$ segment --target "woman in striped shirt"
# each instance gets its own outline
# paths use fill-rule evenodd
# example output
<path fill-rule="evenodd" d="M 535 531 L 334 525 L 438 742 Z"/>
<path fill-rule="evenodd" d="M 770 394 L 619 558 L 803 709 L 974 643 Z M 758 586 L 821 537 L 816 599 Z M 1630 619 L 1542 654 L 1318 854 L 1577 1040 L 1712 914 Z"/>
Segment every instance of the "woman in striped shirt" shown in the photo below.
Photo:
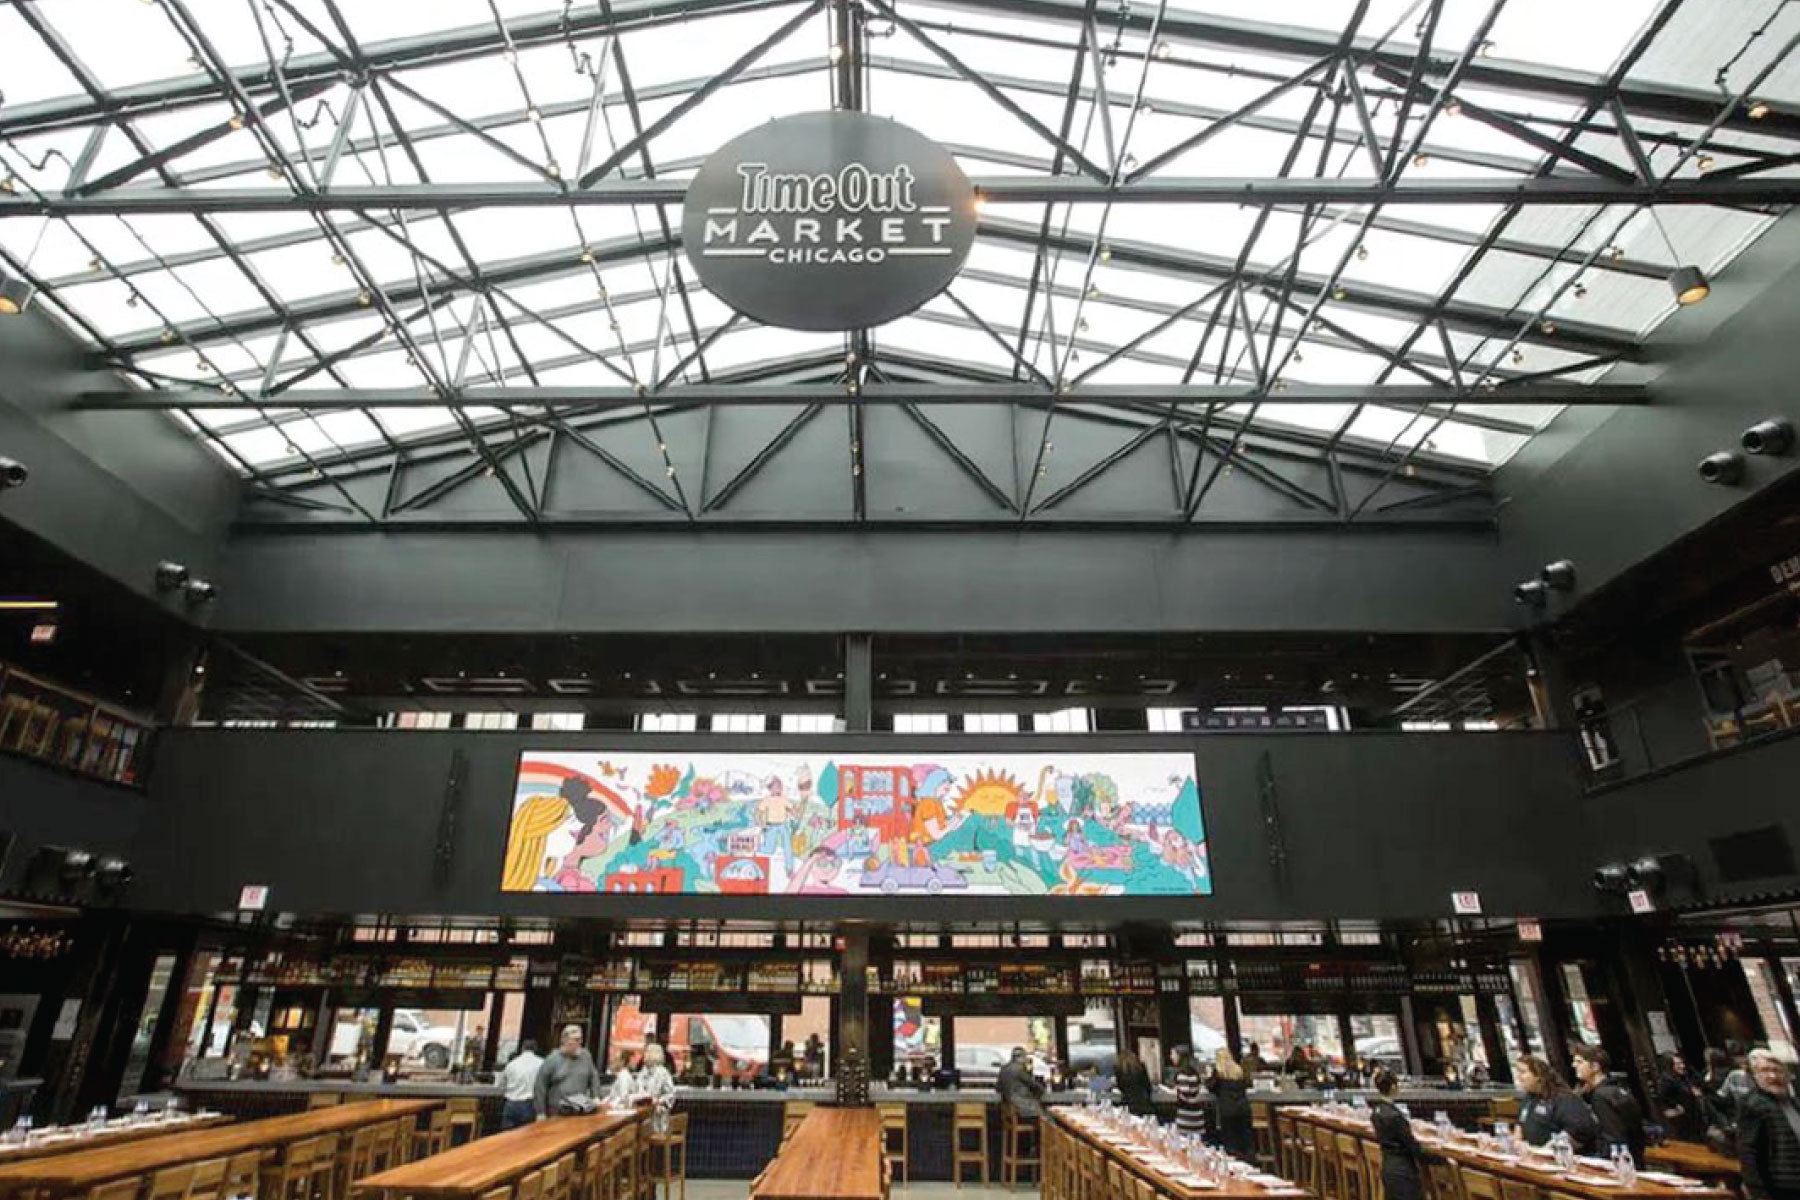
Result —
<path fill-rule="evenodd" d="M 1178 1131 L 1187 1136 L 1203 1137 L 1205 1133 L 1205 1110 L 1201 1101 L 1205 1091 L 1204 1081 L 1191 1050 L 1183 1046 L 1177 1050 L 1177 1065 L 1173 1080 L 1176 1105 L 1175 1123 Z"/>

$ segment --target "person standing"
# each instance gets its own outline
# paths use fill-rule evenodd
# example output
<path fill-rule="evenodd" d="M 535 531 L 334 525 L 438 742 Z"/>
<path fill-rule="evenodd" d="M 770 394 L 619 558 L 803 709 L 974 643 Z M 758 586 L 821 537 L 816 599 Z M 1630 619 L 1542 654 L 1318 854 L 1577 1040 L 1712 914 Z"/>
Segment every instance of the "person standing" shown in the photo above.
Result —
<path fill-rule="evenodd" d="M 1421 1168 L 1423 1152 L 1413 1133 L 1410 1119 L 1391 1101 L 1398 1084 L 1397 1076 L 1384 1068 L 1378 1068 L 1372 1079 L 1378 1096 L 1370 1108 L 1371 1125 L 1382 1154 L 1381 1181 L 1385 1200 L 1423 1200 L 1424 1193 Z"/>
<path fill-rule="evenodd" d="M 503 1098 L 502 1131 L 530 1124 L 535 1118 L 534 1094 L 538 1075 L 544 1060 L 536 1051 L 536 1042 L 530 1038 L 521 1042 L 515 1055 L 507 1064 L 502 1073 Z"/>
<path fill-rule="evenodd" d="M 676 1098 L 676 1088 L 666 1064 L 665 1052 L 659 1044 L 651 1042 L 644 1048 L 642 1065 L 635 1079 L 633 1098 L 650 1100 L 652 1107 L 652 1130 L 656 1133 L 666 1133 L 668 1128 L 668 1117 Z"/>
<path fill-rule="evenodd" d="M 1663 1119 L 1674 1138 L 1694 1142 L 1703 1141 L 1709 1123 L 1705 1100 L 1698 1082 L 1679 1053 L 1671 1053 L 1664 1056 L 1657 1086 L 1657 1104 Z"/>
<path fill-rule="evenodd" d="M 1568 1134 L 1577 1154 L 1593 1154 L 1599 1139 L 1599 1127 L 1593 1112 L 1584 1100 L 1572 1092 L 1551 1066 L 1543 1058 L 1527 1054 L 1514 1063 L 1514 1078 L 1522 1099 L 1519 1123 L 1524 1140 L 1534 1146 L 1545 1145 L 1559 1132 Z"/>
<path fill-rule="evenodd" d="M 601 1084 L 600 1073 L 591 1056 L 583 1046 L 583 1033 L 579 1025 L 570 1024 L 563 1028 L 558 1050 L 543 1060 L 534 1085 L 534 1107 L 538 1120 L 561 1114 L 565 1100 L 581 1097 L 596 1103 Z"/>
<path fill-rule="evenodd" d="M 1737 1129 L 1743 1187 L 1750 1200 L 1800 1200 L 1800 1108 L 1796 1104 L 1787 1065 L 1765 1049 L 1752 1050 L 1748 1061 L 1755 1089 L 1740 1102 Z"/>
<path fill-rule="evenodd" d="M 805 1072 L 808 1079 L 816 1081 L 824 1079 L 824 1043 L 816 1031 L 808 1035 L 804 1047 Z"/>
<path fill-rule="evenodd" d="M 1151 1080 L 1147 1069 L 1139 1057 L 1128 1048 L 1119 1054 L 1115 1082 L 1127 1111 L 1134 1115 L 1148 1116 L 1153 1114 L 1153 1096 Z"/>
<path fill-rule="evenodd" d="M 1252 1161 L 1255 1152 L 1252 1110 L 1247 1096 L 1251 1081 L 1242 1065 L 1233 1059 L 1227 1048 L 1221 1047 L 1215 1053 L 1213 1070 L 1209 1078 L 1208 1087 L 1215 1097 L 1215 1115 L 1219 1130 L 1218 1139 L 1221 1145 L 1234 1156 L 1245 1161 Z"/>
<path fill-rule="evenodd" d="M 1618 1146 L 1626 1147 L 1637 1166 L 1643 1167 L 1646 1138 L 1642 1108 L 1621 1081 L 1611 1075 L 1609 1057 L 1601 1046 L 1579 1045 L 1570 1049 L 1581 1095 L 1592 1109 L 1598 1126 L 1601 1151 L 1610 1156 Z"/>
<path fill-rule="evenodd" d="M 622 1109 L 631 1107 L 635 1090 L 635 1077 L 631 1067 L 631 1055 L 626 1051 L 620 1051 L 617 1057 L 615 1067 L 607 1097 L 608 1106 Z"/>
<path fill-rule="evenodd" d="M 1205 1086 L 1200 1070 L 1191 1051 L 1185 1046 L 1175 1052 L 1175 1066 L 1172 1081 L 1176 1104 L 1175 1125 L 1179 1132 L 1190 1137 L 1200 1138 L 1205 1136 L 1205 1109 L 1202 1102 Z"/>
<path fill-rule="evenodd" d="M 1027 1053 L 1023 1047 L 1014 1047 L 1008 1061 L 1000 1070 L 996 1083 L 1003 1105 L 1011 1108 L 1020 1121 L 1037 1121 L 1043 1112 L 1041 1099 L 1045 1092 L 1045 1085 L 1031 1072 Z"/>

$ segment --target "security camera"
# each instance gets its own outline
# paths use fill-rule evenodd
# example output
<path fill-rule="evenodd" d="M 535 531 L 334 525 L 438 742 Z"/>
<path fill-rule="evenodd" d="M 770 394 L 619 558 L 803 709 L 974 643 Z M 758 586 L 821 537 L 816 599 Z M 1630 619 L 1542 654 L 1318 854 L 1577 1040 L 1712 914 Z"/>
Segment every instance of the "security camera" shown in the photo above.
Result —
<path fill-rule="evenodd" d="M 1515 586 L 1513 594 L 1515 603 L 1530 607 L 1541 607 L 1547 602 L 1547 587 L 1542 581 L 1533 579 L 1521 582 Z"/>
<path fill-rule="evenodd" d="M 208 581 L 197 579 L 189 579 L 182 587 L 184 599 L 191 606 L 199 606 L 213 601 L 216 597 L 216 588 Z"/>
<path fill-rule="evenodd" d="M 1742 479 L 1745 467 L 1743 457 L 1735 451 L 1720 451 L 1706 457 L 1698 465 L 1699 476 L 1706 482 L 1723 486 L 1737 485 Z"/>
<path fill-rule="evenodd" d="M 180 588 L 188 582 L 190 574 L 187 568 L 181 564 L 166 560 L 158 563 L 155 569 L 155 584 L 158 592 L 167 592 Z"/>
<path fill-rule="evenodd" d="M 30 470 L 25 464 L 10 458 L 0 457 L 0 490 L 16 488 L 25 484 L 29 478 Z"/>
<path fill-rule="evenodd" d="M 1771 419 L 1759 423 L 1745 430 L 1741 436 L 1741 444 L 1744 451 L 1754 455 L 1782 456 L 1788 453 L 1794 444 L 1794 429 L 1791 423 L 1782 419 Z"/>
<path fill-rule="evenodd" d="M 1577 578 L 1575 564 L 1567 559 L 1555 561 L 1545 565 L 1540 572 L 1540 580 L 1553 591 L 1567 592 L 1574 590 Z"/>

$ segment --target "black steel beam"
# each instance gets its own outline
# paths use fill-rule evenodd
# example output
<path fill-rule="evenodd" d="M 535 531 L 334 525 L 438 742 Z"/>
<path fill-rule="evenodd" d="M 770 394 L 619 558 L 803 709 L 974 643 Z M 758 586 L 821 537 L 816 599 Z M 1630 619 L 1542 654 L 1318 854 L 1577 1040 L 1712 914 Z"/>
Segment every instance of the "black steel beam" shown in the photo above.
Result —
<path fill-rule="evenodd" d="M 922 384 L 873 382 L 862 385 L 855 398 L 839 384 L 686 384 L 654 391 L 627 387 L 471 387 L 446 395 L 429 388 L 348 388 L 316 391 L 289 390 L 270 403 L 286 408 L 320 411 L 351 409 L 470 407 L 505 409 L 641 405 L 646 401 L 740 405 L 865 403 L 876 404 L 1004 403 L 1046 399 L 1051 393 L 1043 387 L 1025 383 Z M 1546 382 L 1510 385 L 1472 393 L 1422 385 L 1333 385 L 1291 384 L 1279 392 L 1242 384 L 1136 385 L 1088 385 L 1061 393 L 1066 400 L 1107 404 L 1236 404 L 1263 400 L 1284 404 L 1379 404 L 1397 406 L 1462 403 L 1489 405 L 1638 405 L 1649 401 L 1647 385 Z M 215 389 L 86 392 L 71 405 L 82 410 L 230 410 L 250 407 L 245 398 L 222 395 Z"/>

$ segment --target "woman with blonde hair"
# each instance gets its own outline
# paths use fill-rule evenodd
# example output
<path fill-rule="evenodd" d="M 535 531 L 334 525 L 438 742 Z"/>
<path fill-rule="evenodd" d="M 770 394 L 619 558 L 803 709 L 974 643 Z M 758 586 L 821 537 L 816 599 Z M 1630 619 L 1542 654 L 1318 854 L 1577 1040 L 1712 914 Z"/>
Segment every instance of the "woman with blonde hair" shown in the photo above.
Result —
<path fill-rule="evenodd" d="M 672 1076 L 666 1065 L 666 1056 L 662 1046 L 650 1041 L 644 1048 L 641 1065 L 634 1081 L 634 1097 L 648 1100 L 653 1104 L 652 1125 L 653 1132 L 662 1133 L 667 1131 L 669 1113 L 676 1099 L 676 1090 Z"/>
<path fill-rule="evenodd" d="M 1254 1156 L 1254 1136 L 1251 1110 L 1247 1095 L 1249 1082 L 1242 1067 L 1224 1046 L 1215 1051 L 1213 1071 L 1206 1085 L 1215 1097 L 1215 1114 L 1220 1144 L 1234 1156 L 1247 1161 Z"/>

